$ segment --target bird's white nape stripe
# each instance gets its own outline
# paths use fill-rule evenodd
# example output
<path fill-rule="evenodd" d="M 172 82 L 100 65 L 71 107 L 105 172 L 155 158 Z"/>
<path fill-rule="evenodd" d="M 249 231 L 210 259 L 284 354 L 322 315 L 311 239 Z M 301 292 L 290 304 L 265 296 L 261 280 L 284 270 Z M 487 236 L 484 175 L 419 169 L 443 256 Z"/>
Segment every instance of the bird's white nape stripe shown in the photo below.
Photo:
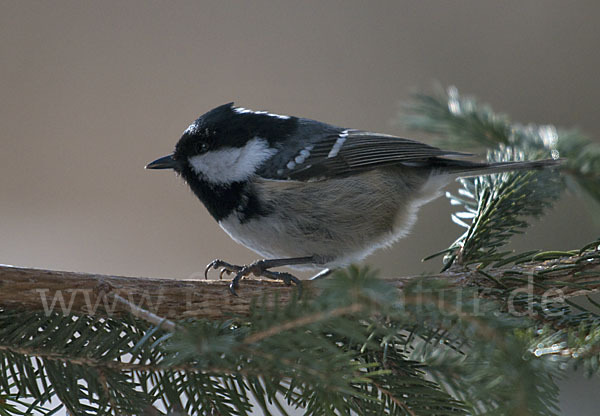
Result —
<path fill-rule="evenodd" d="M 239 114 L 250 114 L 265 115 L 285 120 L 290 118 L 289 116 L 272 113 L 265 111 L 256 111 L 248 109 L 241 107 L 235 107 L 234 106 L 233 111 Z"/>
<path fill-rule="evenodd" d="M 268 142 L 264 139 L 257 137 L 247 142 L 244 147 L 231 147 L 208 152 L 203 154 L 190 157 L 189 162 L 196 174 L 201 175 L 208 181 L 214 184 L 223 185 L 246 180 L 255 173 L 256 169 L 265 161 L 275 154 L 277 150 L 269 147 Z"/>
<path fill-rule="evenodd" d="M 337 156 L 347 138 L 348 134 L 348 130 L 343 130 L 338 136 L 338 138 L 334 144 L 327 157 L 330 158 Z"/>
<path fill-rule="evenodd" d="M 195 134 L 197 131 L 197 125 L 194 123 L 193 123 L 188 126 L 188 127 L 184 132 L 184 134 Z"/>

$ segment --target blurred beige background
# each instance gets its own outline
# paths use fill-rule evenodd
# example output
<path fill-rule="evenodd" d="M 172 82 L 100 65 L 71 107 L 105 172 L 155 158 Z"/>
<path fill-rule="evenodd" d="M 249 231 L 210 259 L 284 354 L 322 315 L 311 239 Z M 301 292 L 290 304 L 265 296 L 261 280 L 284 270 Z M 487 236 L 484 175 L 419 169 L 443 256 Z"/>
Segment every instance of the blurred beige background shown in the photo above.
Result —
<path fill-rule="evenodd" d="M 392 123 L 401 103 L 415 90 L 430 90 L 434 82 L 456 85 L 461 92 L 473 94 L 516 120 L 580 128 L 594 138 L 600 137 L 598 118 L 600 46 L 599 1 L 451 1 L 153 2 L 0 1 L 0 140 L 0 263 L 103 273 L 187 278 L 196 275 L 216 256 L 240 263 L 254 260 L 255 254 L 229 240 L 187 188 L 173 173 L 144 171 L 144 164 L 170 151 L 187 125 L 200 114 L 229 100 L 246 107 L 313 118 L 339 125 L 407 136 L 402 127 Z M 448 220 L 451 208 L 442 198 L 423 209 L 413 234 L 390 249 L 372 256 L 367 262 L 381 268 L 385 274 L 408 274 L 439 269 L 439 261 L 422 264 L 419 259 L 450 244 L 462 231 Z M 569 249 L 579 247 L 600 235 L 600 223 L 592 221 L 593 212 L 577 195 L 565 195 L 553 211 L 513 244 L 516 249 L 535 248 Z M 591 391 L 599 385 L 574 379 L 565 384 L 563 414 L 595 414 Z M 569 401 L 571 389 L 578 399 Z"/>

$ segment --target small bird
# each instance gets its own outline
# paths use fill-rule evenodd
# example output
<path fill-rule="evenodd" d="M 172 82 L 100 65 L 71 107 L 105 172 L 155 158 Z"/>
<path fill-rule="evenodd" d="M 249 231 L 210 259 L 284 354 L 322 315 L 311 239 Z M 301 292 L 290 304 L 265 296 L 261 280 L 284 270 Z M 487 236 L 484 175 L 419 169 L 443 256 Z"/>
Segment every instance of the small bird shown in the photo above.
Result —
<path fill-rule="evenodd" d="M 232 239 L 254 251 L 264 258 L 249 265 L 239 266 L 216 259 L 207 266 L 205 276 L 210 269 L 222 268 L 221 273 L 235 274 L 229 288 L 233 295 L 241 278 L 253 274 L 300 285 L 300 281 L 290 273 L 271 271 L 274 267 L 311 268 L 323 269 L 314 278 L 323 277 L 335 269 L 361 260 L 379 248 L 390 245 L 407 234 L 415 222 L 418 209 L 441 194 L 441 189 L 456 177 L 485 175 L 507 171 L 543 168 L 558 165 L 561 161 L 552 159 L 528 161 L 489 163 L 459 160 L 471 154 L 444 150 L 416 141 L 384 134 L 340 127 L 309 119 L 246 109 L 230 103 L 215 108 L 196 119 L 183 133 L 172 154 L 160 158 L 148 164 L 146 169 L 172 169 L 184 179 L 212 216 Z"/>

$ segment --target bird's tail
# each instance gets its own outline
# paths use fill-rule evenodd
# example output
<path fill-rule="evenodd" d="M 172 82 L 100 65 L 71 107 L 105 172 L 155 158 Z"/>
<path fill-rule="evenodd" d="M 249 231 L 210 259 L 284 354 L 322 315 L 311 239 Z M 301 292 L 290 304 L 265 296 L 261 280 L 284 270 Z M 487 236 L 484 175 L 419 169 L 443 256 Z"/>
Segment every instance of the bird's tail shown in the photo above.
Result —
<path fill-rule="evenodd" d="M 531 161 L 521 161 L 501 162 L 489 163 L 468 161 L 452 159 L 444 159 L 440 158 L 438 165 L 442 171 L 461 177 L 470 177 L 493 174 L 511 171 L 542 169 L 554 167 L 561 165 L 566 160 L 562 158 L 554 159 L 547 159 Z"/>

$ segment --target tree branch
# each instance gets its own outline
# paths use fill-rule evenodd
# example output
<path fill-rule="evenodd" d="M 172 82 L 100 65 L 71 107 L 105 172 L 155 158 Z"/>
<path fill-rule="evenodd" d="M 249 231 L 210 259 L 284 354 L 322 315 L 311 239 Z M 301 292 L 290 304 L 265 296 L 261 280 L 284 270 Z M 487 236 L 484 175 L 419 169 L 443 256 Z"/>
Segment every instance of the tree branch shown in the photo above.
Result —
<path fill-rule="evenodd" d="M 239 296 L 231 296 L 228 291 L 229 280 L 184 280 L 114 276 L 16 267 L 0 265 L 0 308 L 39 310 L 51 312 L 96 314 L 102 316 L 135 312 L 136 307 L 155 314 L 160 318 L 177 320 L 190 317 L 197 318 L 222 319 L 236 315 L 248 315 L 253 299 L 264 297 L 269 302 L 275 292 L 280 302 L 288 302 L 293 294 L 294 288 L 285 286 L 282 282 L 258 279 L 245 279 L 238 290 Z M 443 273 L 427 276 L 407 276 L 388 280 L 400 289 L 416 278 L 443 279 L 458 287 L 499 288 L 510 290 L 526 290 L 539 295 L 545 294 L 549 298 L 571 297 L 600 291 L 600 251 L 594 250 L 571 256 L 563 256 L 544 261 L 536 261 L 481 271 L 474 267 L 467 269 L 452 269 Z M 312 296 L 317 289 L 313 281 L 303 281 L 304 296 Z"/>

